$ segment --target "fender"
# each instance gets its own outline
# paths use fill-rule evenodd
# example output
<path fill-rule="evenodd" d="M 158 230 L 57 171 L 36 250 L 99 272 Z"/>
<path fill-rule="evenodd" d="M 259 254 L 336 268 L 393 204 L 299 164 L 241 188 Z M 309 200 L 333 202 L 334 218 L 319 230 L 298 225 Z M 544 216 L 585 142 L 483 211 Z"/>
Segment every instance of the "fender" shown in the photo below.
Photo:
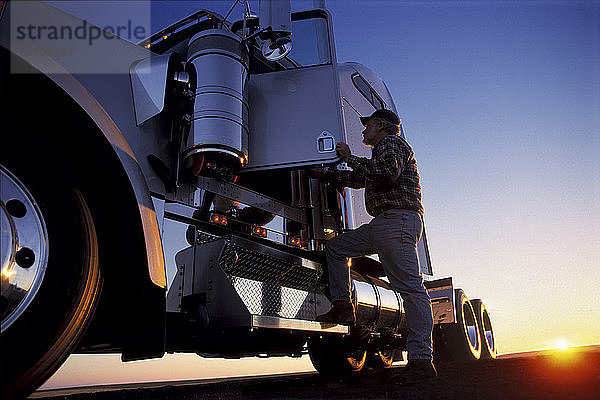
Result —
<path fill-rule="evenodd" d="M 128 143 L 115 123 L 105 110 L 93 97 L 72 75 L 67 73 L 59 75 L 53 74 L 48 77 L 52 80 L 77 102 L 93 121 L 111 145 L 122 166 L 126 172 L 138 203 L 140 218 L 142 224 L 148 262 L 148 273 L 153 283 L 162 288 L 166 288 L 166 275 L 162 245 L 157 217 L 150 195 L 148 186 L 139 164 Z"/>
<path fill-rule="evenodd" d="M 43 54 L 27 54 L 22 47 L 10 46 L 11 33 L 9 29 L 10 11 L 10 5 L 0 21 L 0 45 L 24 60 L 51 80 L 76 102 L 95 124 L 104 137 L 108 141 L 126 173 L 137 202 L 146 250 L 148 275 L 153 284 L 161 288 L 166 288 L 166 280 L 165 265 L 158 221 L 146 179 L 138 162 L 127 140 L 109 113 L 80 81 L 55 59 Z M 35 2 L 35 6 L 42 8 L 37 12 L 44 13 L 55 13 L 64 14 L 52 7 Z"/>

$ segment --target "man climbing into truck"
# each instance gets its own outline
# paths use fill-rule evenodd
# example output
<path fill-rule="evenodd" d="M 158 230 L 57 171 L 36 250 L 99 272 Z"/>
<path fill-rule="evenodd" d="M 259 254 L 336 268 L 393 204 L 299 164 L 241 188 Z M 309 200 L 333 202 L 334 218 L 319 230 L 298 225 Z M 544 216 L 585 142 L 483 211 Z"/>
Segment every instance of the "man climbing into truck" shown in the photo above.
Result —
<path fill-rule="evenodd" d="M 313 175 L 339 189 L 346 187 L 357 189 L 365 188 L 365 203 L 367 211 L 374 219 L 356 229 L 334 237 L 327 242 L 326 251 L 332 307 L 328 312 L 317 317 L 317 321 L 342 323 L 352 325 L 356 322 L 354 306 L 351 297 L 351 282 L 347 258 L 377 253 L 392 287 L 401 294 L 404 303 L 408 329 L 407 346 L 409 363 L 400 375 L 402 381 L 411 382 L 437 377 L 437 373 L 432 362 L 432 333 L 433 323 L 431 302 L 418 267 L 417 245 L 423 230 L 420 180 L 413 150 L 400 134 L 400 121 L 396 114 L 390 110 L 380 109 L 360 119 L 365 128 L 363 132 L 363 144 L 372 147 L 372 155 L 370 159 L 352 155 L 349 146 L 342 142 L 336 144 L 336 153 L 352 170 L 340 170 L 333 168 L 322 170 L 312 170 Z"/>

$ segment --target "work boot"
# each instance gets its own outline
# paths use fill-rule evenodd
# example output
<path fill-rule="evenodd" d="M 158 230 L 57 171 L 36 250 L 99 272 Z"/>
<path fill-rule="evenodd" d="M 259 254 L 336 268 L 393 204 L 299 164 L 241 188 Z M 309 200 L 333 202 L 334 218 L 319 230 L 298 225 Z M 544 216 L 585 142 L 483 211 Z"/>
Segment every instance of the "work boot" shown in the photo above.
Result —
<path fill-rule="evenodd" d="M 436 379 L 438 375 L 434 365 L 429 359 L 409 359 L 407 366 L 403 368 L 396 368 L 391 371 L 391 377 L 393 382 L 407 384 L 416 383 Z"/>
<path fill-rule="evenodd" d="M 323 322 L 333 322 L 343 324 L 354 325 L 356 319 L 354 307 L 353 303 L 349 301 L 339 300 L 332 302 L 332 307 L 327 313 L 323 314 L 317 316 L 316 321 Z"/>

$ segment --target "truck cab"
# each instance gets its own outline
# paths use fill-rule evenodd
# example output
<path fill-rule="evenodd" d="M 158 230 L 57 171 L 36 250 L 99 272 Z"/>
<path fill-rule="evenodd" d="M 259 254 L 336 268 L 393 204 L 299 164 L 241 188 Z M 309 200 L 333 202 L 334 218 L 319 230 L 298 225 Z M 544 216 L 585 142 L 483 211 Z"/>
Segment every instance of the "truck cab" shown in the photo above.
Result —
<path fill-rule="evenodd" d="M 18 398 L 37 388 L 71 353 L 121 353 L 124 361 L 164 356 L 165 352 L 187 352 L 209 357 L 296 356 L 307 354 L 321 373 L 357 372 L 365 366 L 388 369 L 405 348 L 407 331 L 402 298 L 388 283 L 375 254 L 351 259 L 353 298 L 357 312 L 357 326 L 318 322 L 315 318 L 330 307 L 324 246 L 330 238 L 368 222 L 363 191 L 348 188 L 338 191 L 310 177 L 307 169 L 315 167 L 348 168 L 336 157 L 335 144 L 346 141 L 355 155 L 370 157 L 370 150 L 362 145 L 360 117 L 382 108 L 397 111 L 386 85 L 375 73 L 359 63 L 337 63 L 331 14 L 322 8 L 290 13 L 283 2 L 265 2 L 258 17 L 246 10 L 244 20 L 232 23 L 210 10 L 200 10 L 136 44 L 108 35 L 95 46 L 83 46 L 69 59 L 52 52 L 31 52 L 40 42 L 15 36 L 9 20 L 35 25 L 37 16 L 74 29 L 88 23 L 44 2 L 0 2 L 0 80 L 7 87 L 0 99 L 0 187 L 2 235 L 1 351 L 11 368 L 0 374 L 3 398 Z M 495 347 L 489 315 L 480 301 L 471 304 L 462 291 L 454 290 L 451 279 L 433 280 L 425 233 L 418 244 L 420 268 L 432 298 L 438 340 L 449 358 L 495 357 Z"/>

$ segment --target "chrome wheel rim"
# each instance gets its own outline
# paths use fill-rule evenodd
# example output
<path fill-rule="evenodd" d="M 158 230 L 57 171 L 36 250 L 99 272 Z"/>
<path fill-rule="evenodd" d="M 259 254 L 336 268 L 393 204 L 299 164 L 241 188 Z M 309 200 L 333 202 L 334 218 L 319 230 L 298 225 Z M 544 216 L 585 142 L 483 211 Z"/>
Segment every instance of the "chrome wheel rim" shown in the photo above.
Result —
<path fill-rule="evenodd" d="M 477 324 L 474 311 L 469 301 L 465 301 L 463 304 L 463 319 L 464 327 L 468 343 L 471 350 L 473 354 L 477 357 L 479 357 L 480 350 L 479 335 Z"/>
<path fill-rule="evenodd" d="M 43 216 L 36 202 L 25 186 L 1 164 L 0 167 L 0 260 L 1 264 L 0 302 L 1 332 L 3 332 L 23 314 L 37 293 L 44 278 L 48 256 L 48 236 Z"/>
<path fill-rule="evenodd" d="M 486 342 L 488 348 L 491 354 L 495 354 L 496 351 L 495 344 L 494 334 L 489 315 L 485 309 L 482 317 L 483 327 L 480 328 L 483 329 Z"/>

